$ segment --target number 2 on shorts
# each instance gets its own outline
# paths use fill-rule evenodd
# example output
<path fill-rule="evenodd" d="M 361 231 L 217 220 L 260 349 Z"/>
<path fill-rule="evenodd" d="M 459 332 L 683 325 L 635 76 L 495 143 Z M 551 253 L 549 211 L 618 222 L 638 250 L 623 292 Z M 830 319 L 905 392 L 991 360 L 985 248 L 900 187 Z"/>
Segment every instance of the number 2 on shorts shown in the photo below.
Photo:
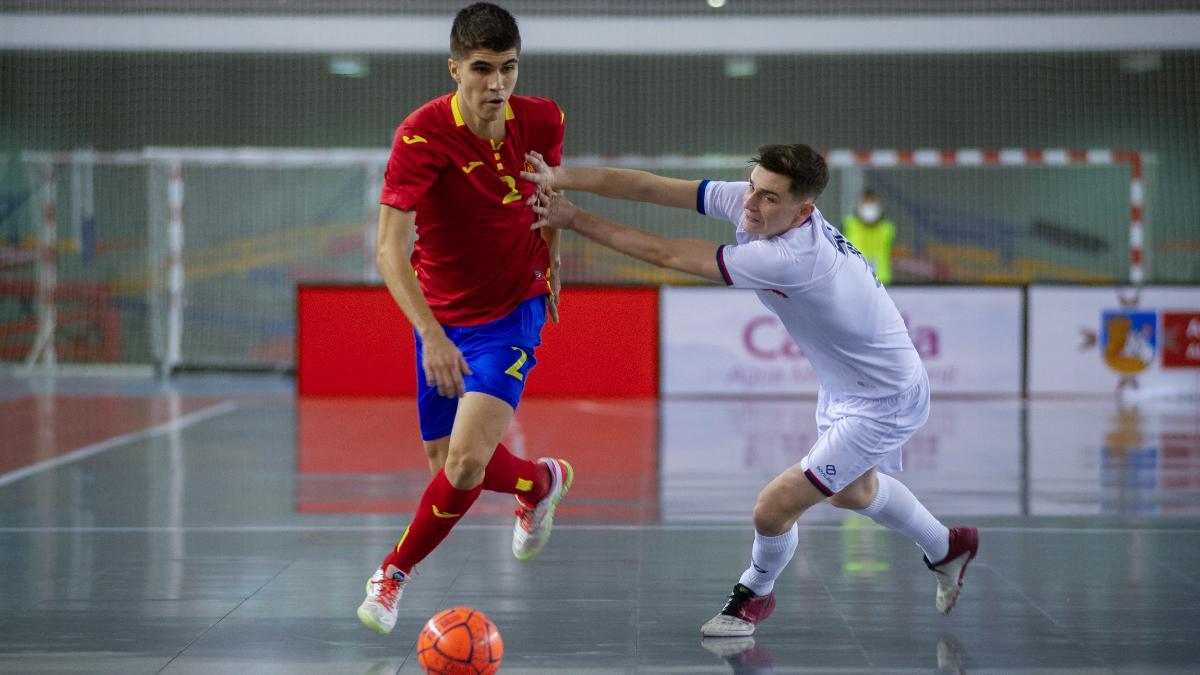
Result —
<path fill-rule="evenodd" d="M 520 355 L 516 361 L 505 371 L 505 373 L 523 382 L 524 376 L 520 371 L 521 367 L 525 364 L 528 359 L 528 356 L 525 351 L 517 347 L 511 347 L 511 349 L 518 351 Z"/>

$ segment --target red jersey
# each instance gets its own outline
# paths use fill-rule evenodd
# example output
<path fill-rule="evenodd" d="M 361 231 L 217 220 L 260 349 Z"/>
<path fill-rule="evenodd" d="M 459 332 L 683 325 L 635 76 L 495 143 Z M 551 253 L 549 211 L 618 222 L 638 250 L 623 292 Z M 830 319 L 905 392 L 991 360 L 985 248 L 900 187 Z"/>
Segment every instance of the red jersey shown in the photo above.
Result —
<path fill-rule="evenodd" d="M 477 137 L 462 120 L 455 93 L 431 100 L 413 113 L 398 128 L 385 174 L 381 203 L 404 211 L 415 210 L 416 239 L 411 261 L 427 301 L 439 323 L 458 326 L 483 324 L 505 316 L 526 299 L 548 293 L 549 250 L 539 231 L 529 229 L 536 218 L 526 203 L 536 186 L 520 177 L 526 151 L 538 150 L 552 167 L 561 162 L 565 117 L 553 100 L 511 95 L 505 110 L 505 140 L 497 142 Z"/>

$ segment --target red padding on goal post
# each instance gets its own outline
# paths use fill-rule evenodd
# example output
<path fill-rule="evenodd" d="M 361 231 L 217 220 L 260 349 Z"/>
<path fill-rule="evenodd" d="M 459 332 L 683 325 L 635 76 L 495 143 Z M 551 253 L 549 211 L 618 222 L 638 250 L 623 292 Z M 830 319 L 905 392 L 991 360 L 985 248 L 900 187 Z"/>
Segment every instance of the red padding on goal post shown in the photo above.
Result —
<path fill-rule="evenodd" d="M 613 397 L 658 395 L 658 292 L 656 288 L 568 287 L 562 292 L 562 324 L 548 324 L 543 331 L 543 345 L 537 351 L 538 363 L 526 384 L 525 395 Z M 415 394 L 415 354 L 411 328 L 385 287 L 356 285 L 302 285 L 297 288 L 297 385 L 300 396 L 411 396 Z"/>

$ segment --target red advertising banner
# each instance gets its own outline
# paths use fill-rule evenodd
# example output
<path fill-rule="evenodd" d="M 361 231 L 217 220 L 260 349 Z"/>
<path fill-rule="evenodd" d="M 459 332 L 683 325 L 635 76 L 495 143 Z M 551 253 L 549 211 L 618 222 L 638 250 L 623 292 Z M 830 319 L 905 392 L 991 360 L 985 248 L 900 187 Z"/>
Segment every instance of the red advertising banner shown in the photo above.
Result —
<path fill-rule="evenodd" d="M 1162 364 L 1163 368 L 1200 368 L 1200 312 L 1163 312 Z"/>
<path fill-rule="evenodd" d="M 560 324 L 547 324 L 542 333 L 543 344 L 537 351 L 538 363 L 525 388 L 526 396 L 577 396 L 600 397 L 655 396 L 658 392 L 658 288 L 571 287 L 563 289 Z M 415 396 L 416 364 L 412 329 L 384 286 L 363 286 L 300 285 L 297 291 L 297 385 L 300 396 Z"/>

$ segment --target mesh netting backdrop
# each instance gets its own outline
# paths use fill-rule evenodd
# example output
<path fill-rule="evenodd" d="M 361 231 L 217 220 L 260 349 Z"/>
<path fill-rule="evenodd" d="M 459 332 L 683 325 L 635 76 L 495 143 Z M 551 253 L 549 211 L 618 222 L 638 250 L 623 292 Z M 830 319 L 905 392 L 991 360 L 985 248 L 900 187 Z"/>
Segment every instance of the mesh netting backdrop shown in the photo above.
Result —
<path fill-rule="evenodd" d="M 547 54 L 526 49 L 517 93 L 554 97 L 567 114 L 566 158 L 636 155 L 661 173 L 690 178 L 740 179 L 758 144 L 803 141 L 820 148 L 1107 148 L 1139 151 L 1144 161 L 1147 283 L 1200 282 L 1200 55 L 1196 51 L 942 54 Z M 445 54 L 305 54 L 70 52 L 23 49 L 0 52 L 0 306 L 0 359 L 19 360 L 36 338 L 36 246 L 46 215 L 40 164 L 22 160 L 30 152 L 172 148 L 341 148 L 385 153 L 396 125 L 416 106 L 451 89 Z M 206 365 L 290 365 L 296 282 L 373 280 L 370 228 L 375 218 L 369 198 L 379 165 L 272 167 L 183 163 L 183 363 Z M 897 282 L 1121 282 L 1130 278 L 1130 166 L 1118 163 L 1106 166 L 903 167 L 839 167 L 818 205 L 835 224 L 850 210 L 861 187 L 874 188 L 897 227 Z M 69 162 L 54 165 L 60 359 L 149 363 L 161 358 L 161 318 L 169 284 L 163 277 L 169 185 L 161 166 L 97 164 L 84 171 Z M 592 283 L 691 282 L 567 237 L 565 280 Z M 580 204 L 608 216 L 668 235 L 730 240 L 723 224 L 694 215 L 577 195 Z M 716 154 L 729 158 L 709 168 L 661 168 L 655 157 Z"/>

